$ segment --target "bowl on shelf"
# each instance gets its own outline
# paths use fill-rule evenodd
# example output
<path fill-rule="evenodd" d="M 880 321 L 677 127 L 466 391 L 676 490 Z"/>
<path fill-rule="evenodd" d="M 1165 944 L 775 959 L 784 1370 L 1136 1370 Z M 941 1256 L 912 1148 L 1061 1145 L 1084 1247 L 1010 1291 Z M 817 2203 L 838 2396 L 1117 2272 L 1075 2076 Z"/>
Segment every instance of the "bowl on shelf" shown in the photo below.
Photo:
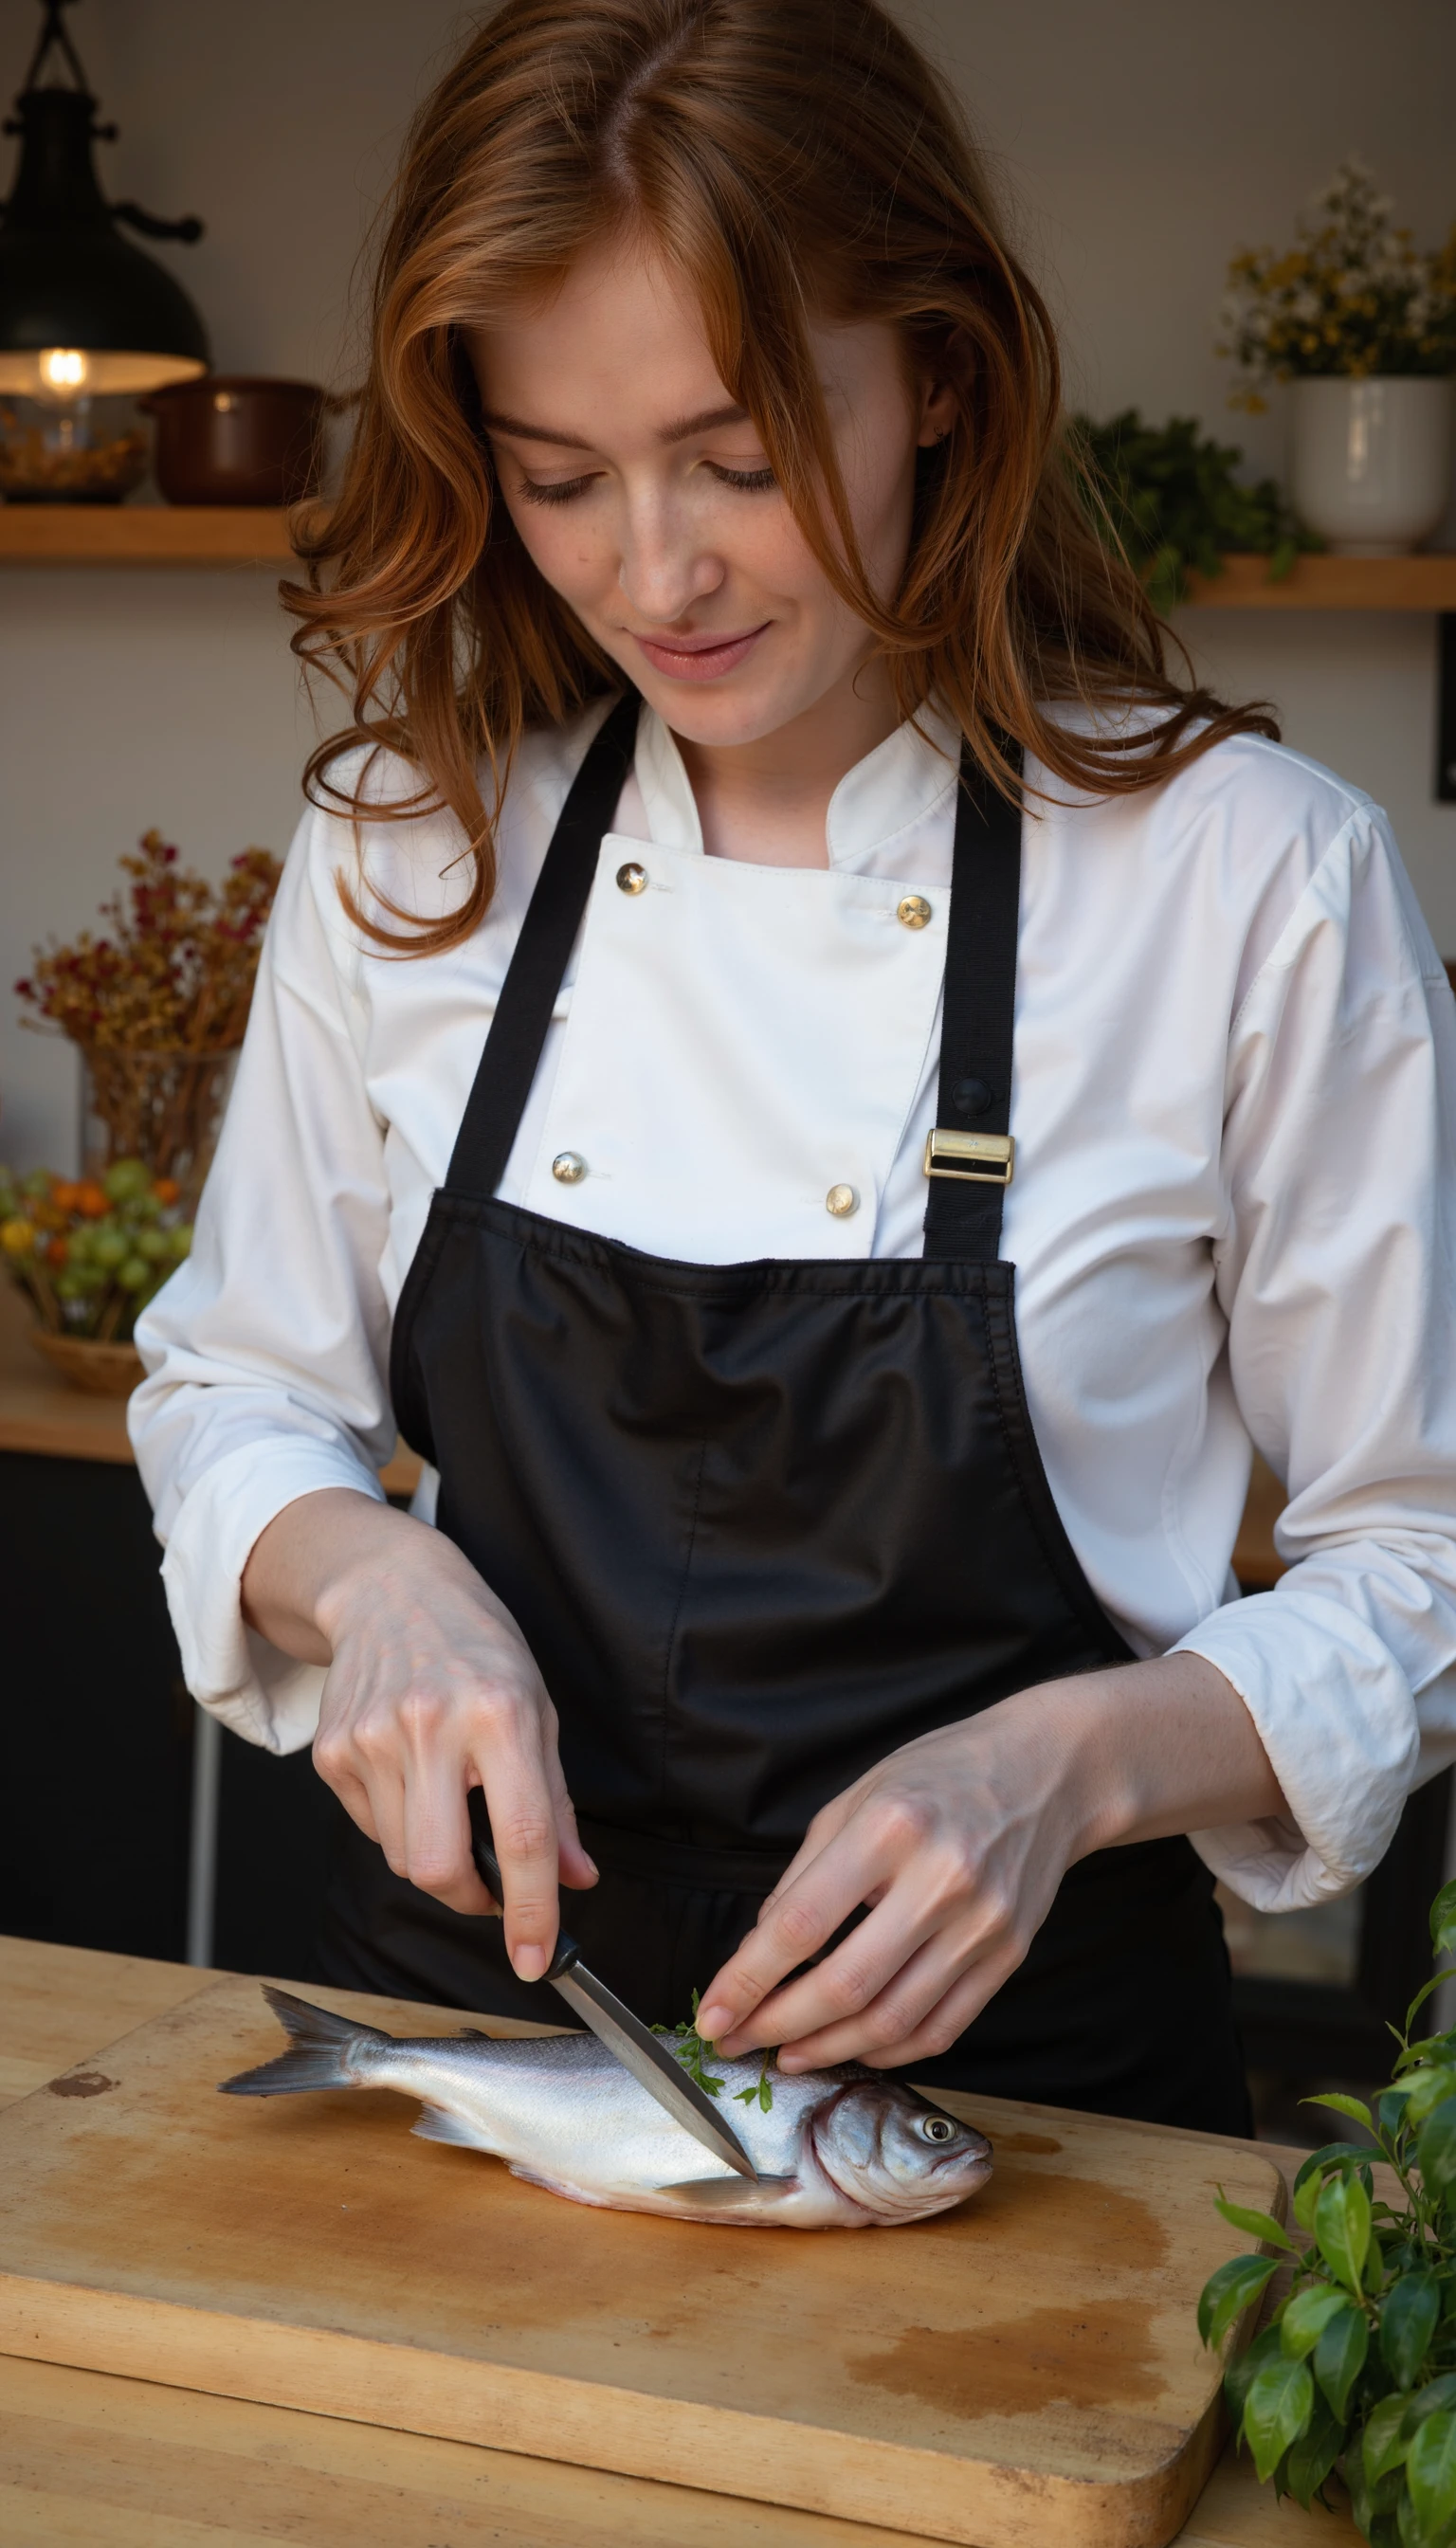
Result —
<path fill-rule="evenodd" d="M 161 495 L 169 504 L 286 506 L 317 491 L 323 461 L 323 417 L 340 404 L 316 384 L 284 379 L 210 375 L 162 388 L 137 403 L 155 421 L 154 475 Z"/>
<path fill-rule="evenodd" d="M 0 497 L 9 504 L 118 504 L 146 474 L 147 438 L 131 423 L 129 401 L 71 402 L 68 406 L 17 397 L 0 401 Z"/>
<path fill-rule="evenodd" d="M 37 1351 L 72 1386 L 94 1395 L 126 1399 L 144 1376 L 144 1367 L 135 1345 L 63 1335 L 36 1326 L 29 1331 Z"/>

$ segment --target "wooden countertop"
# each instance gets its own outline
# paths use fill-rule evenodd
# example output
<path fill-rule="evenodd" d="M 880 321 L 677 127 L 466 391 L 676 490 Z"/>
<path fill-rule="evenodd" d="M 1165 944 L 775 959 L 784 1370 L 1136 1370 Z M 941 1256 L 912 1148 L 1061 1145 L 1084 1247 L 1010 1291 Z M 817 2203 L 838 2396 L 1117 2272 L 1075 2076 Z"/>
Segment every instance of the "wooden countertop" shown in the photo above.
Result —
<path fill-rule="evenodd" d="M 925 2548 L 908 2534 L 340 2420 L 9 2357 L 0 2358 L 0 2537 L 20 2548 L 262 2548 L 270 2540 L 305 2548 Z M 216 1978 L 195 1969 L 0 1937 L 0 2103 L 25 2094 Z M 1256 2485 L 1249 2462 L 1226 2456 L 1180 2538 L 1180 2548 L 1358 2548 L 1348 2514 L 1305 2516 Z M 1269 2151 L 1288 2170 L 1301 2152 Z"/>
<path fill-rule="evenodd" d="M 31 1315 L 18 1285 L 0 1277 L 0 1449 L 130 1466 L 133 1455 L 126 1427 L 126 1401 L 93 1395 L 67 1385 L 35 1350 L 30 1340 Z M 417 1456 L 402 1445 L 380 1476 L 388 1494 L 412 1494 L 421 1468 Z"/>

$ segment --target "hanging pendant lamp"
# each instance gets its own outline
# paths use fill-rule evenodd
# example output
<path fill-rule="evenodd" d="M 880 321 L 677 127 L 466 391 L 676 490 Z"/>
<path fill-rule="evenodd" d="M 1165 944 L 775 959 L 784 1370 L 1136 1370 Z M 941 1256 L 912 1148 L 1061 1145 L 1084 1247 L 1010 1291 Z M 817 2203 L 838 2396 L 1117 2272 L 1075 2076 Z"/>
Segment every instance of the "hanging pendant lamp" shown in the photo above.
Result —
<path fill-rule="evenodd" d="M 203 226 L 197 219 L 163 222 L 131 203 L 108 204 L 97 180 L 92 144 L 116 137 L 116 128 L 96 123 L 97 102 L 62 21 L 66 0 L 44 0 L 41 38 L 5 132 L 20 136 L 19 162 L 11 195 L 0 211 L 0 392 L 55 402 L 112 394 L 133 395 L 196 377 L 210 368 L 210 350 L 203 322 L 187 294 L 165 269 L 117 231 L 118 222 L 152 238 L 199 239 Z"/>

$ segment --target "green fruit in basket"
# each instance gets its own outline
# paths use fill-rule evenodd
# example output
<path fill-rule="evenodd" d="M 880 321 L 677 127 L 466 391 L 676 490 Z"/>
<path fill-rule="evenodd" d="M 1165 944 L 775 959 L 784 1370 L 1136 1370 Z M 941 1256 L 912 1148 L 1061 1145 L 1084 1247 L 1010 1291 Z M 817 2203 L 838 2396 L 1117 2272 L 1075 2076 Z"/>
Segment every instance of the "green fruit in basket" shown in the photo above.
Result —
<path fill-rule="evenodd" d="M 149 1193 L 151 1179 L 145 1163 L 136 1158 L 126 1158 L 117 1161 L 107 1170 L 101 1182 L 108 1199 L 114 1203 L 135 1203 Z"/>
<path fill-rule="evenodd" d="M 124 1231 L 116 1228 L 103 1225 L 94 1231 L 90 1240 L 90 1253 L 94 1261 L 105 1270 L 114 1271 L 124 1263 L 132 1252 L 131 1240 Z"/>
<path fill-rule="evenodd" d="M 116 1280 L 123 1290 L 134 1293 L 143 1290 L 152 1279 L 152 1268 L 144 1258 L 136 1254 L 128 1255 L 116 1271 Z"/>
<path fill-rule="evenodd" d="M 19 1190 L 22 1195 L 34 1200 L 47 1200 L 51 1190 L 51 1180 L 48 1170 L 37 1169 L 28 1173 L 20 1182 Z"/>
<path fill-rule="evenodd" d="M 164 1261 L 170 1252 L 167 1232 L 153 1228 L 148 1228 L 141 1230 L 136 1241 L 136 1253 L 155 1265 Z"/>
<path fill-rule="evenodd" d="M 191 1224 L 182 1224 L 173 1228 L 168 1234 L 170 1252 L 179 1260 L 186 1258 L 190 1252 L 193 1236 L 193 1228 Z"/>

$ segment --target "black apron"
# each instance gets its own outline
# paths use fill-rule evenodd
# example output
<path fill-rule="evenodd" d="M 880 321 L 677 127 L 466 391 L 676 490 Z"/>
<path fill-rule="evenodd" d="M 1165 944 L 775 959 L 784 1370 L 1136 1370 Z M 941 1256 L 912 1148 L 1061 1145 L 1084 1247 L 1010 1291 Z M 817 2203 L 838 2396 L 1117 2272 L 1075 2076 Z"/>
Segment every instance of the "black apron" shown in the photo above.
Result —
<path fill-rule="evenodd" d="M 440 1473 L 437 1520 L 515 1615 L 559 1712 L 562 1766 L 600 1883 L 562 1902 L 587 1962 L 649 2022 L 678 2020 L 744 1936 L 820 1805 L 904 1743 L 1035 1684 L 1129 1659 L 1062 1530 L 1032 1432 L 1017 1351 L 1011 1265 L 999 1260 L 1011 1081 L 1022 824 L 965 758 L 956 828 L 938 1113 L 922 1259 L 678 1264 L 496 1200 L 631 757 L 638 702 L 630 695 L 608 715 L 570 791 L 517 943 L 450 1163 L 398 1306 L 390 1377 L 401 1432 Z M 926 2081 L 1239 2134 L 1250 2125 L 1213 1880 L 1184 1838 L 1096 1853 L 1069 1870 L 1024 1964 L 947 2054 L 912 2065 Z M 340 1809 L 317 1962 L 320 1979 L 500 2014 L 555 2019 L 555 1993 L 515 1979 L 498 1921 L 460 1916 L 400 1879 Z"/>

